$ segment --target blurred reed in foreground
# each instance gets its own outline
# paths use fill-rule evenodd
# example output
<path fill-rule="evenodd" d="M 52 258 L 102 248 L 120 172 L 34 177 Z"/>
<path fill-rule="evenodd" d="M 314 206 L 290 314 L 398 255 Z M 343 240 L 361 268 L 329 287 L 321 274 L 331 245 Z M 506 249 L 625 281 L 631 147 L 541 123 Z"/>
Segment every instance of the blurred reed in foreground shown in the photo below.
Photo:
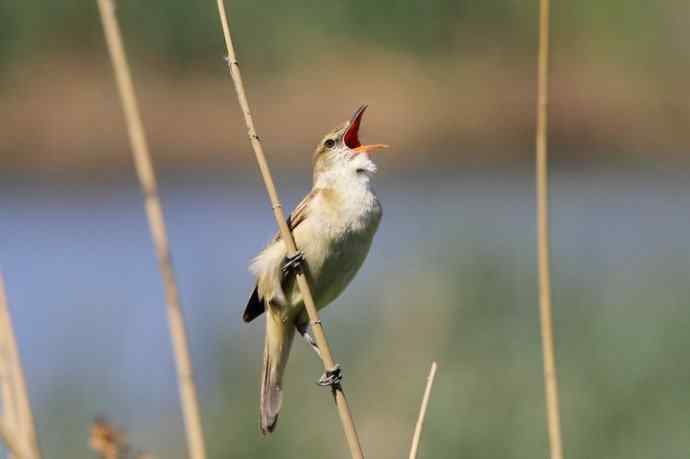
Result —
<path fill-rule="evenodd" d="M 29 394 L 13 325 L 8 306 L 3 273 L 0 271 L 0 373 L 2 388 L 2 416 L 0 420 L 3 428 L 2 432 L 5 442 L 12 454 L 16 455 L 18 459 L 40 459 L 41 455 L 35 430 L 34 418 L 29 399 Z"/>
<path fill-rule="evenodd" d="M 181 408 L 187 439 L 188 456 L 193 459 L 206 459 L 206 452 L 198 396 L 190 354 L 186 327 L 173 267 L 171 252 L 155 175 L 143 125 L 115 12 L 115 6 L 112 0 L 99 0 L 98 5 L 113 70 L 123 108 L 135 166 L 144 198 L 146 213 L 164 287 L 166 310 L 173 353 L 177 371 L 177 381 L 181 402 Z"/>

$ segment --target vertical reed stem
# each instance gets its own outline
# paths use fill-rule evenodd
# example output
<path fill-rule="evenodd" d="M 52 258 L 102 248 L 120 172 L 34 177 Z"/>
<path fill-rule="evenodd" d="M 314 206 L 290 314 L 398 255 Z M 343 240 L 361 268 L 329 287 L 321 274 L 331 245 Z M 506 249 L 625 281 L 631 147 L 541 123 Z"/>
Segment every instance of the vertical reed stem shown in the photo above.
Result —
<path fill-rule="evenodd" d="M 540 0 L 538 77 L 537 126 L 536 146 L 537 158 L 538 246 L 540 319 L 542 342 L 547 419 L 551 459 L 563 459 L 559 404 L 552 315 L 550 268 L 549 198 L 548 183 L 547 128 L 548 84 L 549 28 L 549 0 Z"/>
<path fill-rule="evenodd" d="M 410 450 L 409 459 L 416 459 L 418 449 L 428 404 L 436 372 L 437 366 L 436 362 L 433 362 L 427 380 L 427 384 L 425 389 L 421 406 L 413 437 L 411 449 Z"/>
<path fill-rule="evenodd" d="M 256 131 L 244 87 L 239 65 L 230 33 L 228 21 L 223 0 L 217 0 L 218 9 L 228 54 L 228 68 L 234 83 L 239 103 L 242 109 L 248 130 L 248 134 L 259 166 L 282 238 L 285 243 L 288 256 L 293 256 L 297 251 L 296 246 L 285 217 L 262 146 Z M 306 277 L 303 273 L 297 273 L 297 284 L 302 295 L 324 366 L 325 370 L 331 370 L 335 367 L 335 363 Z M 333 393 L 346 437 L 353 458 L 363 458 L 363 453 L 348 404 L 341 386 L 333 386 Z"/>
<path fill-rule="evenodd" d="M 0 378 L 2 402 L 2 419 L 3 423 L 2 427 L 6 429 L 17 429 L 17 408 L 14 395 L 11 374 L 9 369 L 10 355 L 5 339 L 0 345 Z M 8 445 L 7 459 L 17 459 L 13 451 L 14 448 Z M 9 441 L 15 440 L 10 438 Z M 11 435 L 3 435 L 3 437 Z"/>
<path fill-rule="evenodd" d="M 24 451 L 18 441 L 15 431 L 9 426 L 7 421 L 3 418 L 0 418 L 0 439 L 7 448 L 8 458 L 21 459 L 28 459 L 29 457 Z"/>
<path fill-rule="evenodd" d="M 165 226 L 163 212 L 158 194 L 156 180 L 140 114 L 112 0 L 97 0 L 107 43 L 126 120 L 128 132 L 136 169 L 145 200 L 146 212 L 164 286 L 169 327 L 172 341 L 189 454 L 192 459 L 205 459 L 206 455 L 199 404 L 191 360 L 188 348 L 188 340 L 171 258 L 171 254 Z"/>
<path fill-rule="evenodd" d="M 14 429 L 14 433 L 19 440 L 21 447 L 26 448 L 26 456 L 32 459 L 40 459 L 41 455 L 38 445 L 33 414 L 29 400 L 27 384 L 22 365 L 7 300 L 3 275 L 0 272 L 0 337 L 3 349 L 2 355 L 3 375 L 7 377 L 7 383 L 3 383 L 3 394 L 3 409 L 5 413 L 12 412 L 11 417 L 3 417 L 4 422 L 14 422 L 5 426 L 9 429 Z"/>

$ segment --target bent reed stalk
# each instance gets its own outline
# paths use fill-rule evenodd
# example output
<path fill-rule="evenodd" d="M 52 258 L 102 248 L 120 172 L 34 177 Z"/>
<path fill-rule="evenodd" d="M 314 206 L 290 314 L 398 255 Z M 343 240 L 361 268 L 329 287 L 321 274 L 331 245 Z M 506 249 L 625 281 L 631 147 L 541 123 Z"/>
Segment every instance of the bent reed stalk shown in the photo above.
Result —
<path fill-rule="evenodd" d="M 0 435 L 7 448 L 7 459 L 17 459 L 16 455 L 13 451 L 18 447 L 10 442 L 17 442 L 12 434 L 8 434 L 9 430 L 16 430 L 17 424 L 17 409 L 9 366 L 10 357 L 8 347 L 4 341 L 0 346 L 0 378 L 2 402 L 2 423 L 3 433 Z M 4 299 L 0 299 L 3 303 Z"/>
<path fill-rule="evenodd" d="M 548 67 L 549 45 L 549 0 L 540 0 L 537 111 L 536 153 L 538 249 L 539 291 L 540 316 L 547 418 L 547 425 L 551 459 L 563 459 L 558 391 L 552 312 L 550 266 L 549 193 L 548 186 L 547 126 L 548 116 Z"/>
<path fill-rule="evenodd" d="M 199 404 L 191 360 L 186 329 L 173 268 L 162 208 L 158 194 L 156 180 L 127 60 L 112 0 L 98 0 L 98 4 L 108 48 L 114 71 L 118 90 L 124 110 L 128 133 L 138 177 L 145 199 L 146 212 L 164 286 L 169 328 L 172 342 L 183 415 L 190 458 L 195 459 L 205 459 L 206 455 Z"/>
<path fill-rule="evenodd" d="M 0 338 L 2 342 L 2 353 L 0 360 L 3 376 L 7 380 L 3 381 L 3 402 L 2 435 L 5 442 L 15 456 L 30 459 L 40 459 L 41 455 L 37 440 L 34 418 L 29 399 L 27 385 L 7 301 L 3 274 L 0 271 Z"/>
<path fill-rule="evenodd" d="M 7 459 L 30 459 L 30 456 L 23 450 L 22 445 L 20 445 L 16 434 L 13 429 L 11 429 L 4 417 L 0 419 L 0 438 L 7 450 Z"/>
<path fill-rule="evenodd" d="M 427 383 L 425 389 L 419 414 L 414 433 L 409 456 L 409 459 L 416 459 L 418 449 L 428 404 L 430 398 L 432 386 L 433 384 L 437 368 L 437 363 L 433 362 L 427 379 Z"/>
<path fill-rule="evenodd" d="M 286 220 L 262 146 L 253 121 L 231 35 L 223 0 L 217 0 L 218 10 L 227 50 L 227 62 L 229 72 L 233 80 L 239 103 L 241 107 L 248 130 L 248 134 L 271 204 L 282 238 L 285 243 L 288 256 L 292 256 L 298 252 L 290 230 L 287 225 Z M 332 370 L 335 366 L 335 362 L 316 308 L 308 281 L 304 273 L 297 272 L 297 284 L 304 300 L 305 307 L 307 311 L 325 370 Z M 346 437 L 352 457 L 356 459 L 364 458 L 363 453 L 348 404 L 342 386 L 332 386 L 333 393 Z"/>

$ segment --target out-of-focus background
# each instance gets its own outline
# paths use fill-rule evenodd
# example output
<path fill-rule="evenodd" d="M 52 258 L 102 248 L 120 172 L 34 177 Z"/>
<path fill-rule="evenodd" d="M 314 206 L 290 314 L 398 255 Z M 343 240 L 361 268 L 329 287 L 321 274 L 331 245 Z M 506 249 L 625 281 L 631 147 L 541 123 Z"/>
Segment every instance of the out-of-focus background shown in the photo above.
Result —
<path fill-rule="evenodd" d="M 408 447 L 428 367 L 436 359 L 440 367 L 421 446 L 421 457 L 512 458 L 547 456 L 536 287 L 533 152 L 537 2 L 412 1 L 264 2 L 238 0 L 227 3 L 254 114 L 287 208 L 309 189 L 311 151 L 325 132 L 347 119 L 358 104 L 369 103 L 361 137 L 393 146 L 378 155 L 377 189 L 385 215 L 368 260 L 351 287 L 323 314 L 333 349 L 345 372 L 345 384 L 366 452 L 376 458 L 402 457 Z M 651 2 L 589 0 L 552 5 L 551 134 L 554 303 L 566 456 L 570 457 L 687 459 L 690 448 L 690 365 L 686 356 L 690 343 L 690 193 L 690 13 L 686 0 Z M 132 444 L 161 458 L 184 458 L 185 446 L 161 286 L 95 3 L 72 0 L 45 2 L 11 0 L 0 2 L 0 255 L 45 457 L 88 458 L 87 427 L 95 415 L 106 415 L 127 431 Z M 118 11 L 160 183 L 199 385 L 210 457 L 349 457 L 329 394 L 315 385 L 321 364 L 303 342 L 295 342 L 285 385 L 286 396 L 277 433 L 265 440 L 258 437 L 257 414 L 263 323 L 243 324 L 240 317 L 252 284 L 246 263 L 271 236 L 275 228 L 223 60 L 224 49 L 214 1 L 118 1 Z"/>

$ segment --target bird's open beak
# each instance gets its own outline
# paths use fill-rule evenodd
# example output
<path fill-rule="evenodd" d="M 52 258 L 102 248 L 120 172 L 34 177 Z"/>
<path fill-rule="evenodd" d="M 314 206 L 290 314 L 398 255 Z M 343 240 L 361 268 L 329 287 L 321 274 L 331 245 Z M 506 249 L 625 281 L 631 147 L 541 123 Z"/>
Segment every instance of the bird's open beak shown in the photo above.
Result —
<path fill-rule="evenodd" d="M 368 105 L 363 105 L 356 110 L 343 137 L 343 140 L 346 146 L 352 150 L 359 153 L 370 153 L 376 150 L 389 147 L 388 145 L 382 144 L 376 144 L 362 145 L 359 140 L 358 135 L 362 117 Z"/>

